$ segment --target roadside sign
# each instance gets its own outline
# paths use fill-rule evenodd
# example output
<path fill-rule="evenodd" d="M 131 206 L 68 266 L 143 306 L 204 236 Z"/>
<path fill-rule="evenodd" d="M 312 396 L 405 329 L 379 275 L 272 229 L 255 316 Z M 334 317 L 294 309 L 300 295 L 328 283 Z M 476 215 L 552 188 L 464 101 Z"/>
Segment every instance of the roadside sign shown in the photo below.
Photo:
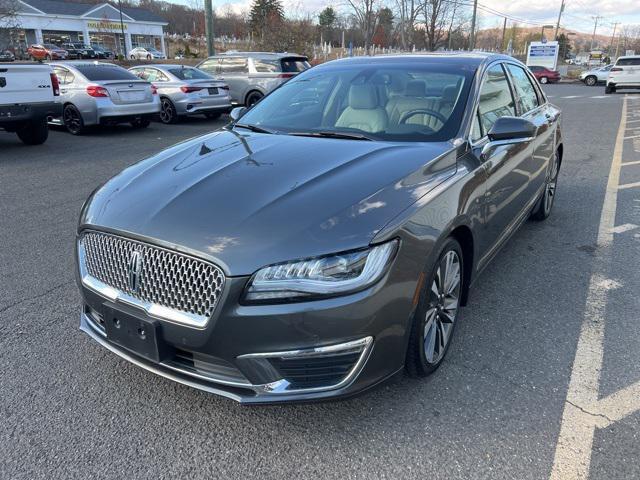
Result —
<path fill-rule="evenodd" d="M 557 60 L 559 49 L 559 43 L 556 41 L 549 41 L 545 42 L 531 42 L 528 47 L 526 64 L 529 66 L 541 66 L 555 70 L 557 65 Z"/>

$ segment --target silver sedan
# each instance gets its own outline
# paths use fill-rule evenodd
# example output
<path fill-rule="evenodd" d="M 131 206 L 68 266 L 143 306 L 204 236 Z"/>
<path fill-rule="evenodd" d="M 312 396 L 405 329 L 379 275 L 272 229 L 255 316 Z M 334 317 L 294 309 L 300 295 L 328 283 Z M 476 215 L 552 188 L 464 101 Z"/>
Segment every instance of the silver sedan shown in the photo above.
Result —
<path fill-rule="evenodd" d="M 231 98 L 227 84 L 195 68 L 178 65 L 154 65 L 133 67 L 128 70 L 139 78 L 150 82 L 156 87 L 161 100 L 160 120 L 164 123 L 174 123 L 181 116 L 203 114 L 208 118 L 217 118 L 224 113 L 228 113 L 231 109 Z"/>
<path fill-rule="evenodd" d="M 63 123 L 69 132 L 75 135 L 82 133 L 88 125 L 130 123 L 137 128 L 144 128 L 148 126 L 152 117 L 160 111 L 160 100 L 152 84 L 136 77 L 125 69 L 114 64 L 84 61 L 85 62 L 67 62 L 51 63 L 54 72 L 58 78 L 60 86 L 60 98 L 64 106 L 62 119 L 56 122 Z"/>

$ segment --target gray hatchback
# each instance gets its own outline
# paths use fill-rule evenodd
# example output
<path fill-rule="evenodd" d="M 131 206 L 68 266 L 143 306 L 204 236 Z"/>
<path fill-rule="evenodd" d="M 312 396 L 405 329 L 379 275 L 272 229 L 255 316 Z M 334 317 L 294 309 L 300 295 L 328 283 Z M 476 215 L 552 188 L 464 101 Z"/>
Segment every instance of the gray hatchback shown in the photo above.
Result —
<path fill-rule="evenodd" d="M 249 106 L 253 105 L 265 95 L 291 78 L 311 67 L 306 56 L 289 53 L 243 52 L 228 52 L 228 53 L 210 57 L 196 66 L 200 69 L 219 78 L 229 85 L 231 96 L 233 103 Z"/>
<path fill-rule="evenodd" d="M 164 123 L 174 123 L 181 116 L 203 114 L 208 118 L 217 118 L 231 110 L 231 99 L 229 93 L 229 87 L 223 82 L 196 68 L 177 65 L 154 65 L 133 67 L 128 70 L 141 79 L 151 82 L 156 88 L 161 100 L 160 120 Z"/>

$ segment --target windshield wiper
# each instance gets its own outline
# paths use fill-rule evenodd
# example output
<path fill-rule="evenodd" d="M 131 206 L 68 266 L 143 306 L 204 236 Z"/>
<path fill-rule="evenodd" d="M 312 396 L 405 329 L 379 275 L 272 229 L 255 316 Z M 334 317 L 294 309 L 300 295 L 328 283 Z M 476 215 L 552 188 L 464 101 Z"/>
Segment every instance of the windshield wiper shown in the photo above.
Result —
<path fill-rule="evenodd" d="M 233 125 L 234 129 L 235 127 L 244 128 L 256 133 L 275 134 L 276 132 L 272 130 L 266 129 L 257 125 L 237 123 Z"/>
<path fill-rule="evenodd" d="M 311 131 L 309 132 L 295 132 L 289 133 L 289 135 L 298 136 L 322 137 L 331 138 L 341 138 L 346 139 L 359 140 L 374 141 L 376 138 L 363 134 L 359 133 L 328 131 Z"/>

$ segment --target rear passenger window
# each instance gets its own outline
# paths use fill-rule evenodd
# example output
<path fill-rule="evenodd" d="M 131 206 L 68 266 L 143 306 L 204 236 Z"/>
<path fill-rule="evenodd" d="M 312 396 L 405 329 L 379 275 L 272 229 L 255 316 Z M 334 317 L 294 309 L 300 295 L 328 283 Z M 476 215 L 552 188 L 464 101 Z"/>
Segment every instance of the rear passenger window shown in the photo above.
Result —
<path fill-rule="evenodd" d="M 73 74 L 69 71 L 65 69 L 57 67 L 53 70 L 55 74 L 58 79 L 60 85 L 64 85 L 72 83 L 75 78 Z"/>
<path fill-rule="evenodd" d="M 254 57 L 253 61 L 256 72 L 263 73 L 280 72 L 281 69 L 279 60 L 255 59 Z"/>
<path fill-rule="evenodd" d="M 511 64 L 507 64 L 507 68 L 511 74 L 514 82 L 514 86 L 517 94 L 520 113 L 524 114 L 534 109 L 538 106 L 538 99 L 533 85 L 529 77 L 522 68 Z"/>
<path fill-rule="evenodd" d="M 483 135 L 486 135 L 498 118 L 505 116 L 515 116 L 514 102 L 506 75 L 501 65 L 493 65 L 487 72 L 481 91 L 478 110 Z"/>
<path fill-rule="evenodd" d="M 616 64 L 616 66 L 640 66 L 640 57 L 636 58 L 623 58 L 618 60 Z"/>
<path fill-rule="evenodd" d="M 198 68 L 206 72 L 213 74 L 220 73 L 219 63 L 219 59 L 209 59 L 202 63 Z"/>
<path fill-rule="evenodd" d="M 225 58 L 221 60 L 221 74 L 238 73 L 248 73 L 247 66 L 247 58 Z"/>

